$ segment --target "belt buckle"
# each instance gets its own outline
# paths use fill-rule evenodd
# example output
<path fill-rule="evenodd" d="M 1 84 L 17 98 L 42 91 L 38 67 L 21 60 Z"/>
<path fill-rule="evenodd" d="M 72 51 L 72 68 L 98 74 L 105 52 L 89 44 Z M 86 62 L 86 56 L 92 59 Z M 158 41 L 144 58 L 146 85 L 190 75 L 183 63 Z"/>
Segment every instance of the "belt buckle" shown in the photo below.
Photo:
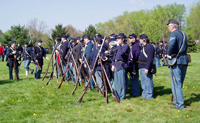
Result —
<path fill-rule="evenodd" d="M 117 62 L 116 58 L 115 61 L 116 62 Z"/>

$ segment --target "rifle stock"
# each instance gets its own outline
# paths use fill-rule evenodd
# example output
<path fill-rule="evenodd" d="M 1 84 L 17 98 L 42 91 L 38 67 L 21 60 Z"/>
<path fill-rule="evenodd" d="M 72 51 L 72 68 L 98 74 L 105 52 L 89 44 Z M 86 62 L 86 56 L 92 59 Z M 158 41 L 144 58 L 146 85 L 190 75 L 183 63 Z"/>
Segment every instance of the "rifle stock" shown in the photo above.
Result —
<path fill-rule="evenodd" d="M 62 76 L 61 82 L 57 88 L 58 90 L 60 88 L 64 80 L 64 77 L 65 77 L 68 68 L 69 62 L 71 55 L 68 57 L 68 60 L 66 67 L 63 77 Z M 68 82 L 68 83 L 70 83 Z M 67 80 L 68 81 L 68 80 Z"/>
<path fill-rule="evenodd" d="M 51 79 L 53 75 L 54 68 L 56 64 L 54 63 L 53 67 L 48 80 L 46 84 L 47 86 L 49 83 L 49 82 Z"/>
<path fill-rule="evenodd" d="M 16 58 L 14 58 L 14 68 L 15 76 L 15 80 L 17 80 L 17 76 L 16 69 Z"/>
<path fill-rule="evenodd" d="M 53 57 L 53 52 L 50 59 L 50 60 L 48 64 L 48 66 L 44 76 L 42 79 L 42 82 L 46 76 L 47 75 L 50 64 Z"/>
<path fill-rule="evenodd" d="M 105 72 L 106 71 L 102 70 L 103 78 L 105 90 L 106 102 L 107 105 L 109 101 L 108 100 L 108 93 L 106 81 L 105 76 Z M 103 68 L 102 60 L 99 55 L 101 66 L 103 70 Z"/>
<path fill-rule="evenodd" d="M 77 100 L 76 104 L 81 103 L 82 99 L 85 94 L 87 90 L 86 88 L 83 93 L 79 99 Z"/>
<path fill-rule="evenodd" d="M 79 81 L 79 77 L 81 70 L 81 69 L 83 62 L 82 62 L 79 68 L 78 74 L 77 74 L 75 82 L 76 82 L 76 84 L 71 94 L 71 97 L 73 95 L 76 89 L 79 82 L 78 79 Z"/>

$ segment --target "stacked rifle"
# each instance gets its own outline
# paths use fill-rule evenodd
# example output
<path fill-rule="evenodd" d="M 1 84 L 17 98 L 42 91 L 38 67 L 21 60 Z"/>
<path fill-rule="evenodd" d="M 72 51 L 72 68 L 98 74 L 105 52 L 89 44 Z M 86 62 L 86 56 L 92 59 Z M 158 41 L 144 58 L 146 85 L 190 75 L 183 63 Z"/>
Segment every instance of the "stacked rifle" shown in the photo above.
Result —
<path fill-rule="evenodd" d="M 57 89 L 61 88 L 61 86 L 65 79 L 68 83 L 69 85 L 69 81 L 65 78 L 65 76 L 68 69 L 72 75 L 76 73 L 75 84 L 74 88 L 71 94 L 71 96 L 75 94 L 74 93 L 78 86 L 79 83 L 79 87 L 82 82 L 83 88 L 83 93 L 77 101 L 76 104 L 81 102 L 84 96 L 88 89 L 90 84 L 90 80 L 93 79 L 96 86 L 100 93 L 100 94 L 104 95 L 105 98 L 106 96 L 106 105 L 108 102 L 108 90 L 107 83 L 112 93 L 115 96 L 116 102 L 120 102 L 116 95 L 115 94 L 113 89 L 112 88 L 108 77 L 102 62 L 102 58 L 100 54 L 105 40 L 105 37 L 99 50 L 93 66 L 91 70 L 90 65 L 90 63 L 84 51 L 81 58 L 85 60 L 81 62 L 78 62 L 78 58 L 77 60 L 75 56 L 74 58 L 74 51 L 70 44 L 70 48 L 69 49 L 70 55 L 68 56 L 67 63 L 61 58 L 63 57 L 59 57 L 60 63 L 62 63 L 66 64 L 66 67 L 63 73 L 62 67 L 63 69 L 62 64 L 60 69 L 59 69 L 61 73 L 61 81 L 57 88 Z M 104 94 L 98 86 L 96 79 L 94 75 L 94 71 L 98 60 L 100 60 L 102 70 L 104 87 L 105 89 Z M 52 52 L 50 60 L 44 76 L 42 79 L 43 82 L 44 80 L 44 79 L 47 75 L 49 68 L 51 62 L 53 58 L 55 58 L 55 62 L 53 65 L 50 75 L 46 84 L 47 86 L 49 83 L 49 82 L 53 77 L 54 68 L 57 67 L 57 61 L 56 57 L 54 57 L 55 53 L 55 49 L 57 49 L 54 47 Z M 89 76 L 86 87 L 82 81 L 81 74 L 82 74 L 86 81 L 86 77 L 83 70 L 83 63 L 85 62 L 88 69 L 87 68 L 86 72 L 89 73 L 88 71 L 90 71 L 90 74 L 87 74 Z M 74 64 L 75 69 L 75 73 L 72 73 L 68 66 L 69 66 L 70 59 L 71 57 Z M 56 80 L 58 83 L 58 78 L 57 73 L 56 71 Z M 59 52 L 57 55 L 60 56 Z M 53 44 L 52 42 L 52 46 L 54 46 Z"/>

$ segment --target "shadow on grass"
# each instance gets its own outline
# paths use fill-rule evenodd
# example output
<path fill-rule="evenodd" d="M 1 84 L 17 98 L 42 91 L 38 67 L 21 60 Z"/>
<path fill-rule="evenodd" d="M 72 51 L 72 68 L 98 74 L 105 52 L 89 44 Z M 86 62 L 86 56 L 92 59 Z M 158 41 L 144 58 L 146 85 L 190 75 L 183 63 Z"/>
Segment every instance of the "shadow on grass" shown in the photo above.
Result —
<path fill-rule="evenodd" d="M 157 86 L 159 87 L 154 87 L 154 92 L 153 97 L 156 98 L 158 96 L 162 96 L 166 94 L 172 94 L 171 88 L 165 89 L 164 90 L 164 86 Z"/>
<path fill-rule="evenodd" d="M 195 102 L 199 102 L 200 100 L 200 94 L 191 93 L 191 97 L 188 99 L 184 101 L 186 106 L 190 106 L 191 104 L 191 103 Z"/>
<path fill-rule="evenodd" d="M 15 82 L 12 80 L 0 80 L 0 85 L 2 84 L 6 84 L 13 83 Z"/>

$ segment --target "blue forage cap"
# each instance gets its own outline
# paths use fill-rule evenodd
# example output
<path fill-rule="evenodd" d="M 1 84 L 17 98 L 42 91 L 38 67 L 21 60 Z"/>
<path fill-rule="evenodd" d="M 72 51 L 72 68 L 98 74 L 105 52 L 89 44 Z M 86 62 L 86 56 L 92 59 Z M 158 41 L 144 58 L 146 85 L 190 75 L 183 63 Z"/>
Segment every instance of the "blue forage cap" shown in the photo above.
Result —
<path fill-rule="evenodd" d="M 115 36 L 115 33 L 113 33 L 111 34 L 109 35 L 113 37 Z"/>
<path fill-rule="evenodd" d="M 77 37 L 76 40 L 80 40 L 80 37 Z"/>
<path fill-rule="evenodd" d="M 67 39 L 67 36 L 64 34 L 62 34 L 61 37 Z"/>
<path fill-rule="evenodd" d="M 140 39 L 144 39 L 149 37 L 145 34 L 143 34 L 139 36 Z"/>
<path fill-rule="evenodd" d="M 37 42 L 43 42 L 40 38 Z"/>
<path fill-rule="evenodd" d="M 130 34 L 129 37 L 130 38 L 135 38 L 136 40 L 137 36 L 137 35 L 133 33 L 134 34 Z"/>
<path fill-rule="evenodd" d="M 76 39 L 74 38 L 72 38 L 70 42 L 76 42 Z"/>
<path fill-rule="evenodd" d="M 123 34 L 125 33 L 119 33 L 117 36 L 117 38 L 122 38 L 126 39 L 127 37 Z"/>
<path fill-rule="evenodd" d="M 27 44 L 28 46 L 28 41 L 24 41 L 26 42 L 23 44 Z"/>
<path fill-rule="evenodd" d="M 111 38 L 110 37 L 109 42 L 116 41 L 116 38 Z"/>
<path fill-rule="evenodd" d="M 11 41 L 10 45 L 17 42 L 15 42 L 15 41 Z"/>
<path fill-rule="evenodd" d="M 68 41 L 71 41 L 73 39 L 70 37 L 69 36 Z"/>
<path fill-rule="evenodd" d="M 86 38 L 90 39 L 90 36 L 89 35 L 85 35 L 84 34 L 83 39 Z"/>

